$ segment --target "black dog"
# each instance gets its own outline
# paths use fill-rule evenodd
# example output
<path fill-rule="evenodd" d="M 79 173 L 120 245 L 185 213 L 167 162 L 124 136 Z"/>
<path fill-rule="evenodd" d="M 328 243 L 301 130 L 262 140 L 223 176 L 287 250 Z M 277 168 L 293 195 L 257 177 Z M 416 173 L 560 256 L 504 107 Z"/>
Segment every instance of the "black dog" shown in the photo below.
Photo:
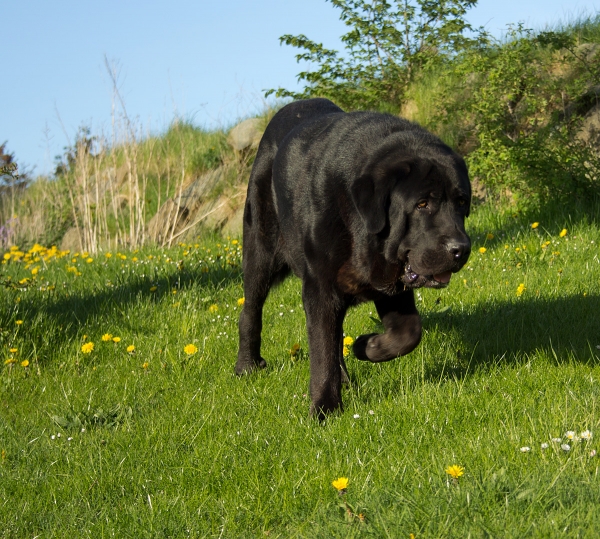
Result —
<path fill-rule="evenodd" d="M 464 229 L 464 218 L 469 214 L 471 190 L 465 161 L 434 136 L 414 123 L 390 115 L 366 112 L 346 113 L 327 99 L 311 99 L 286 105 L 271 120 L 261 141 L 250 177 L 244 215 L 243 256 L 245 302 L 239 323 L 240 343 L 235 373 L 242 374 L 267 365 L 260 353 L 263 306 L 271 287 L 285 278 L 291 271 L 301 279 L 309 342 L 311 413 L 319 417 L 342 406 L 341 383 L 348 378 L 342 353 L 343 321 L 348 307 L 372 299 L 385 329 L 383 334 L 362 335 L 352 347 L 357 359 L 382 362 L 411 352 L 421 340 L 421 321 L 415 305 L 413 289 L 420 287 L 442 288 L 448 285 L 452 274 L 465 265 L 470 253 L 470 240 Z"/>

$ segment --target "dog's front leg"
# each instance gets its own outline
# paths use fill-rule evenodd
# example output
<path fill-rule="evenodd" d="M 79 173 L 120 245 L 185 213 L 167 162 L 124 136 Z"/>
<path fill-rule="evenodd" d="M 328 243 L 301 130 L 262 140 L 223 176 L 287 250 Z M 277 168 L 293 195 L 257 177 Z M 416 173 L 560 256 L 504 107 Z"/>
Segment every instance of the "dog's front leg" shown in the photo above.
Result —
<path fill-rule="evenodd" d="M 381 362 L 390 360 L 409 353 L 418 345 L 421 339 L 422 331 L 421 319 L 415 306 L 413 290 L 408 290 L 394 296 L 386 296 L 375 301 L 375 305 L 385 330 L 384 334 L 370 334 L 360 336 L 355 342 L 353 348 L 355 356 L 359 359 L 374 362 Z"/>
<path fill-rule="evenodd" d="M 305 279 L 303 285 L 303 301 L 306 315 L 310 360 L 310 377 L 311 415 L 315 416 L 321 420 L 325 418 L 326 414 L 342 408 L 341 388 L 342 374 L 340 359 L 342 355 L 342 333 L 343 321 L 346 310 L 342 299 L 338 297 L 333 288 L 315 279 Z"/>

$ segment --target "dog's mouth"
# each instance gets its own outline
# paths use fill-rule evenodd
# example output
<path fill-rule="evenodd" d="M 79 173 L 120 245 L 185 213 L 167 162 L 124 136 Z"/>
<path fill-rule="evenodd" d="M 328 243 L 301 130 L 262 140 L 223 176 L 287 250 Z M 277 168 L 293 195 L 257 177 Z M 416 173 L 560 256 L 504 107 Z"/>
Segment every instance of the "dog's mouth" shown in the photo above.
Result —
<path fill-rule="evenodd" d="M 422 287 L 433 288 L 442 288 L 447 287 L 451 279 L 452 271 L 447 271 L 430 275 L 425 275 L 419 274 L 412 269 L 410 263 L 406 263 L 404 270 L 404 274 L 401 276 L 400 280 L 406 288 L 418 288 Z"/>

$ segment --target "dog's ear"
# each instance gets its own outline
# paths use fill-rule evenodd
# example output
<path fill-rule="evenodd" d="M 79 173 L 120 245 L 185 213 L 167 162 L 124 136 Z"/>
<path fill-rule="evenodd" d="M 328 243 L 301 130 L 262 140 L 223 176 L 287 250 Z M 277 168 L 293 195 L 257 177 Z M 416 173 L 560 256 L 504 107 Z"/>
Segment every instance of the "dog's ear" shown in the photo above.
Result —
<path fill-rule="evenodd" d="M 351 195 L 358 212 L 365 223 L 369 233 L 376 234 L 382 231 L 386 225 L 391 191 L 398 180 L 409 175 L 411 170 L 410 164 L 405 161 L 395 163 L 390 167 L 390 163 L 381 162 L 366 172 L 355 180 L 351 186 Z"/>
<path fill-rule="evenodd" d="M 386 221 L 386 212 L 389 199 L 389 190 L 376 186 L 375 181 L 371 175 L 367 174 L 360 177 L 354 181 L 351 187 L 351 195 L 359 214 L 365 223 L 369 233 L 373 234 L 377 234 L 385 227 Z"/>

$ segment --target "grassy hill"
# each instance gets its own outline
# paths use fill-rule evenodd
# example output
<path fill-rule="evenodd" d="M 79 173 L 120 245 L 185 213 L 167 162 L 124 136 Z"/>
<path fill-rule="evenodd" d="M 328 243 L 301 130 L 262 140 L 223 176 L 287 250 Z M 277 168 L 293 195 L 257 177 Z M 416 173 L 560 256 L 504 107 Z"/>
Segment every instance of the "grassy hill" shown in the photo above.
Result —
<path fill-rule="evenodd" d="M 0 497 L 0 537 L 16 537 L 336 537 L 595 537 L 600 520 L 598 440 L 600 396 L 600 337 L 597 314 L 600 310 L 599 204 L 573 208 L 560 207 L 528 214 L 496 211 L 489 205 L 478 206 L 467 222 L 474 248 L 470 261 L 445 290 L 419 290 L 416 301 L 424 323 L 423 343 L 411 354 L 385 364 L 370 364 L 347 357 L 352 386 L 344 389 L 345 411 L 321 424 L 308 417 L 308 349 L 299 280 L 290 279 L 272 293 L 266 305 L 263 353 L 269 364 L 266 370 L 238 379 L 233 372 L 237 349 L 237 321 L 243 299 L 239 243 L 235 238 L 197 241 L 169 248 L 72 254 L 53 249 L 9 250 L 4 257 L 3 274 L 7 287 L 0 296 Z M 378 330 L 370 303 L 351 310 L 343 328 L 348 338 Z M 350 481 L 341 495 L 331 483 L 343 476 Z"/>

